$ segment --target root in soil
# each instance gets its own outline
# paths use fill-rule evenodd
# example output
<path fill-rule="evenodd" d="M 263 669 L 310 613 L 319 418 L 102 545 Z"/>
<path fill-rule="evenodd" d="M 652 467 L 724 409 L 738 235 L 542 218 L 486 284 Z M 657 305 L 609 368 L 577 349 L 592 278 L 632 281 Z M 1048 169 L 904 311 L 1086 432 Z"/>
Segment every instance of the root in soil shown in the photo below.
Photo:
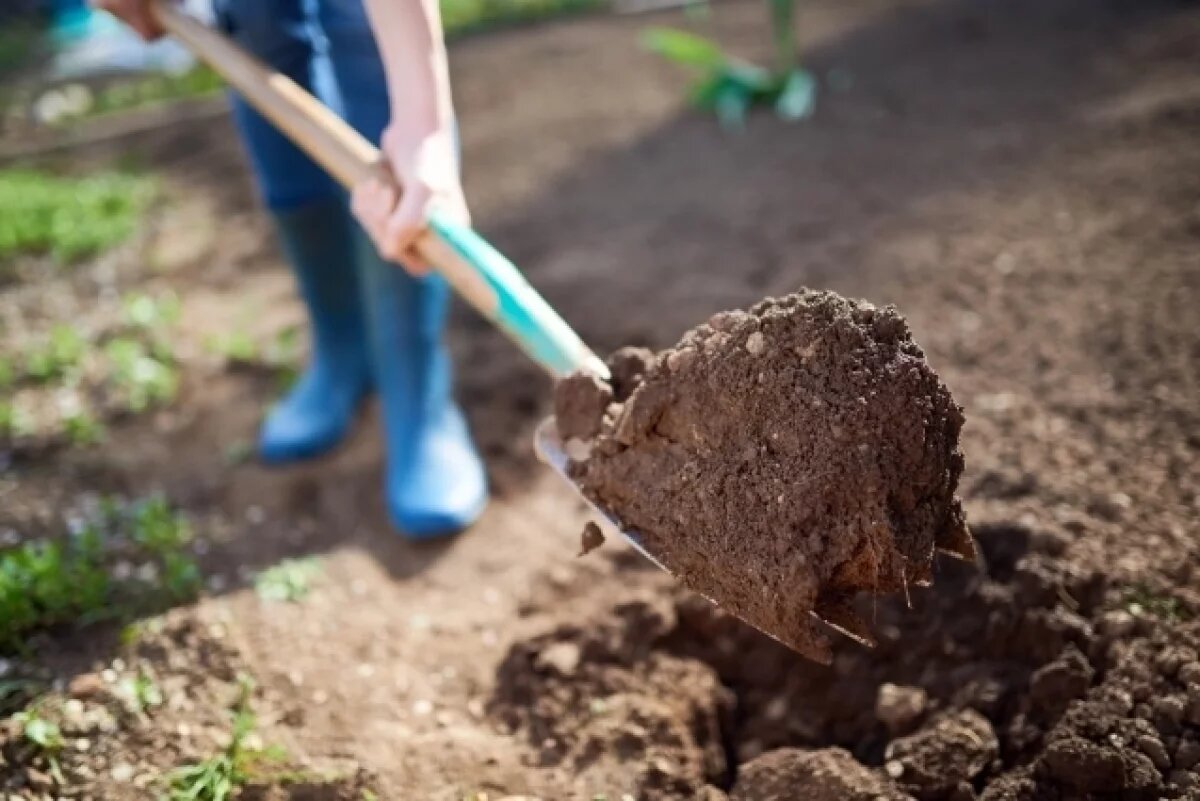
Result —
<path fill-rule="evenodd" d="M 831 660 L 830 643 L 818 620 L 864 642 L 872 640 L 867 626 L 851 607 L 857 592 L 900 593 L 930 581 L 935 548 L 971 559 L 975 552 L 955 490 L 964 464 L 957 444 L 964 416 L 893 307 L 879 308 L 829 292 L 803 291 L 782 298 L 765 300 L 749 310 L 721 313 L 685 335 L 678 345 L 651 358 L 645 351 L 619 351 L 612 363 L 612 384 L 584 374 L 568 377 L 556 389 L 556 419 L 563 439 L 572 439 L 570 473 L 588 497 L 630 531 L 686 585 L 815 661 Z"/>

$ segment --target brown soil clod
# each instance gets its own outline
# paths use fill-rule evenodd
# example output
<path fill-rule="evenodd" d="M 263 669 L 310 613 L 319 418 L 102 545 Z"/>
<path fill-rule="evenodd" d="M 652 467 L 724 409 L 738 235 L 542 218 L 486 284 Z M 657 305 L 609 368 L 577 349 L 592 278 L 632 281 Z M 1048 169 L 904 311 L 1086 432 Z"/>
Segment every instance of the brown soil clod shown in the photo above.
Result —
<path fill-rule="evenodd" d="M 573 376 L 559 383 L 555 400 L 560 436 L 586 441 L 573 450 L 569 472 L 586 496 L 611 516 L 686 585 L 811 658 L 827 663 L 831 644 L 815 618 L 867 645 L 872 635 L 850 603 L 857 592 L 907 593 L 909 586 L 929 583 L 935 549 L 969 560 L 976 555 L 955 490 L 964 463 L 957 444 L 963 415 L 893 307 L 879 308 L 832 293 L 805 290 L 785 297 L 765 300 L 749 310 L 720 313 L 650 361 L 644 351 L 620 350 L 612 365 L 618 388 L 589 376 Z"/>
<path fill-rule="evenodd" d="M 578 556 L 582 557 L 601 547 L 605 541 L 605 537 L 600 528 L 595 522 L 589 521 L 585 525 L 581 535 L 581 549 Z"/>

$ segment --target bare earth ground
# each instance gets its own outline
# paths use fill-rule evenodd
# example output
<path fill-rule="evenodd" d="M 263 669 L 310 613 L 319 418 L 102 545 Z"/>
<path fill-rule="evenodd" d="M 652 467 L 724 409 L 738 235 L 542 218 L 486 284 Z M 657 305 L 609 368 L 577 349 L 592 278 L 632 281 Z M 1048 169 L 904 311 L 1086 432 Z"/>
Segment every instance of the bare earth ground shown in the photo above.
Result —
<path fill-rule="evenodd" d="M 791 127 L 763 115 L 734 135 L 681 108 L 682 78 L 637 49 L 641 19 L 587 19 L 470 39 L 453 50 L 473 209 L 484 229 L 599 351 L 633 343 L 661 347 L 713 312 L 807 285 L 897 304 L 966 412 L 964 500 L 987 561 L 981 572 L 943 563 L 934 589 L 914 591 L 911 603 L 864 599 L 882 643 L 870 653 L 846 641 L 830 669 L 815 667 L 683 593 L 609 542 L 598 554 L 574 560 L 584 508 L 532 458 L 529 435 L 549 406 L 549 383 L 495 332 L 463 310 L 452 331 L 462 397 L 489 462 L 496 499 L 476 529 L 446 545 L 411 546 L 388 531 L 378 496 L 380 454 L 373 420 L 334 458 L 282 472 L 227 460 L 229 446 L 248 440 L 274 388 L 262 376 L 220 369 L 202 350 L 205 338 L 237 324 L 268 333 L 301 314 L 260 220 L 227 123 L 205 123 L 122 144 L 167 177 L 169 199 L 137 242 L 74 276 L 4 288 L 5 331 L 107 313 L 113 287 L 173 287 L 184 297 L 185 392 L 172 409 L 115 426 L 107 446 L 14 456 L 3 478 L 0 526 L 32 537 L 54 530 L 82 492 L 167 493 L 203 532 L 211 592 L 195 607 L 176 610 L 126 660 L 146 659 L 196 703 L 170 709 L 140 732 L 96 739 L 97 779 L 76 797 L 120 799 L 152 796 L 110 776 L 112 764 L 163 765 L 205 749 L 218 697 L 241 669 L 258 677 L 263 740 L 284 744 L 298 763 L 359 778 L 261 790 L 262 798 L 354 798 L 365 781 L 384 799 L 460 799 L 472 793 L 574 798 L 951 798 L 955 799 L 1200 798 L 1200 184 L 1199 14 L 1192 3 L 1157 1 L 827 2 L 805 3 L 800 18 L 812 66 L 828 80 L 815 120 Z M 325 553 L 325 575 L 304 604 L 266 606 L 244 587 L 247 576 L 283 557 Z M 64 678 L 111 664 L 112 632 L 57 637 L 45 658 Z M 714 9 L 719 34 L 751 54 L 764 37 L 761 5 L 737 2 Z M 80 166 L 116 157 L 116 147 L 78 155 Z"/>

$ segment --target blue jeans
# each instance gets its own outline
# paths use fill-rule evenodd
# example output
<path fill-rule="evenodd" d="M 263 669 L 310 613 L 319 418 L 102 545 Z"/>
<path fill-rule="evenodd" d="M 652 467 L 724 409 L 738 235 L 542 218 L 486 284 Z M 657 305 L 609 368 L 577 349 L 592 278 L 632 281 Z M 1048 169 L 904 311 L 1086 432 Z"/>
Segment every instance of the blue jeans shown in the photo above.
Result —
<path fill-rule="evenodd" d="M 373 143 L 378 143 L 390 116 L 385 73 L 362 0 L 214 0 L 217 22 L 239 45 L 306 88 Z M 237 96 L 233 100 L 234 118 L 246 144 L 260 191 L 269 208 L 280 211 L 341 195 L 334 181 L 315 163 Z"/>

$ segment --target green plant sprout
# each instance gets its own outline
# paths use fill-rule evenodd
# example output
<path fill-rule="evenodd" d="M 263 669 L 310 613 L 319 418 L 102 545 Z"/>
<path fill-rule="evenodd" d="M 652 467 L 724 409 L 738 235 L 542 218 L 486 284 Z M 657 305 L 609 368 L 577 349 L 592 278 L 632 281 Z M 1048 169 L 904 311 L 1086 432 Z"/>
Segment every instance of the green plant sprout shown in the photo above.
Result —
<path fill-rule="evenodd" d="M 650 28 L 642 34 L 643 45 L 668 60 L 697 72 L 700 77 L 689 93 L 691 102 L 701 108 L 714 111 L 725 126 L 741 126 L 752 105 L 772 105 L 778 116 L 786 120 L 797 120 L 809 117 L 815 108 L 816 82 L 812 74 L 800 66 L 798 41 L 795 31 L 795 0 L 769 0 L 776 62 L 771 70 L 725 54 L 716 42 L 687 32 L 666 28 Z"/>
<path fill-rule="evenodd" d="M 226 801 L 233 796 L 234 792 L 251 780 L 264 761 L 279 761 L 287 756 L 279 749 L 253 749 L 248 746 L 248 739 L 258 725 L 250 703 L 253 685 L 250 680 L 244 677 L 239 680 L 239 695 L 233 711 L 232 729 L 229 742 L 223 751 L 203 761 L 175 769 L 167 776 L 169 801 Z"/>
<path fill-rule="evenodd" d="M 179 321 L 181 311 L 181 304 L 177 295 L 169 292 L 157 298 L 146 294 L 134 293 L 124 296 L 122 306 L 122 319 L 127 326 L 154 334 L 172 326 Z"/>
<path fill-rule="evenodd" d="M 227 362 L 249 364 L 259 360 L 259 350 L 256 344 L 249 334 L 241 330 L 227 334 L 208 338 L 205 343 L 206 348 L 209 352 L 221 357 Z"/>
<path fill-rule="evenodd" d="M 25 355 L 25 376 L 36 382 L 46 382 L 57 379 L 70 377 L 80 365 L 87 350 L 87 341 L 72 327 L 60 324 L 53 327 L 46 342 L 27 351 Z"/>
<path fill-rule="evenodd" d="M 136 413 L 155 405 L 167 403 L 173 400 L 178 390 L 179 374 L 173 365 L 159 358 L 144 344 L 134 339 L 118 338 L 109 341 L 105 348 L 105 353 L 111 365 L 110 382 L 123 399 L 126 408 Z"/>
<path fill-rule="evenodd" d="M 45 759 L 52 777 L 60 787 L 65 784 L 58 758 L 59 754 L 65 746 L 65 741 L 58 725 L 40 715 L 35 706 L 13 716 L 14 721 L 20 729 L 20 736 L 25 742 L 33 747 L 37 754 Z"/>
<path fill-rule="evenodd" d="M 148 709 L 161 706 L 165 700 L 161 690 L 151 677 L 140 671 L 137 676 L 124 678 L 119 685 L 119 692 L 130 708 L 138 714 L 144 714 Z"/>
<path fill-rule="evenodd" d="M 61 421 L 63 432 L 71 444 L 79 447 L 83 447 L 95 444 L 103 440 L 105 436 L 105 430 L 102 424 L 98 421 L 87 411 L 80 409 L 74 409 L 63 414 Z"/>
<path fill-rule="evenodd" d="M 312 581 L 320 574 L 321 566 L 318 560 L 314 558 L 285 560 L 259 574 L 255 581 L 255 589 L 260 598 L 265 601 L 284 602 L 299 602 L 305 599 L 311 590 Z"/>

